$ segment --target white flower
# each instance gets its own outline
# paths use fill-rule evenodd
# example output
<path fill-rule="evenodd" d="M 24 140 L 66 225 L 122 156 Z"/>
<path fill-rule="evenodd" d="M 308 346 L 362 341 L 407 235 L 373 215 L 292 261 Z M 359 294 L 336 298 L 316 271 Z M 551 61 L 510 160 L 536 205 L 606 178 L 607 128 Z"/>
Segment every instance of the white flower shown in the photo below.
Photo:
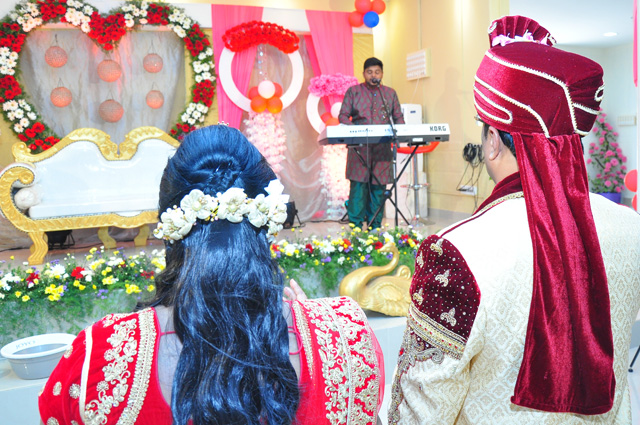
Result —
<path fill-rule="evenodd" d="M 209 195 L 205 195 L 201 190 L 194 189 L 180 201 L 180 208 L 186 213 L 190 211 L 199 219 L 206 219 L 210 217 L 212 211 L 214 211 L 217 206 L 217 201 Z"/>
<path fill-rule="evenodd" d="M 90 32 L 91 29 L 89 23 L 84 22 L 86 23 L 82 23 L 80 27 L 83 32 L 86 33 Z"/>
<path fill-rule="evenodd" d="M 212 80 L 212 74 L 209 72 L 203 72 L 205 73 L 201 74 L 203 79 L 208 80 Z"/>
<path fill-rule="evenodd" d="M 85 15 L 90 15 L 94 12 L 93 11 L 92 7 L 88 6 L 84 6 L 83 11 Z"/>
<path fill-rule="evenodd" d="M 195 119 L 191 118 L 187 120 L 187 123 L 192 126 L 195 125 L 196 122 Z"/>
<path fill-rule="evenodd" d="M 197 104 L 196 106 L 196 110 L 204 114 L 205 113 L 208 111 L 208 107 L 206 105 L 202 104 Z"/>
<path fill-rule="evenodd" d="M 161 214 L 161 223 L 159 223 L 157 228 L 153 233 L 158 237 L 168 239 L 171 241 L 182 239 L 186 234 L 188 234 L 195 223 L 195 215 L 188 215 L 179 208 L 170 209 Z"/>
<path fill-rule="evenodd" d="M 125 26 L 128 28 L 132 28 L 135 24 L 134 20 L 132 19 L 130 20 L 125 20 Z"/>
<path fill-rule="evenodd" d="M 147 24 L 148 22 L 149 21 L 145 18 L 143 18 L 139 20 L 139 23 L 143 25 Z"/>
<path fill-rule="evenodd" d="M 14 121 L 16 118 L 14 112 L 8 112 L 7 114 L 7 118 L 12 121 Z"/>
<path fill-rule="evenodd" d="M 223 194 L 219 194 L 217 196 L 219 204 L 217 217 L 220 219 L 225 219 L 238 224 L 243 219 L 243 215 L 248 211 L 248 206 L 244 203 L 247 196 L 242 188 L 231 187 Z"/>
<path fill-rule="evenodd" d="M 181 115 L 181 121 L 183 122 L 187 122 L 188 118 L 189 120 L 189 115 L 186 113 L 185 113 Z"/>
<path fill-rule="evenodd" d="M 81 272 L 86 282 L 91 282 L 94 275 L 94 271 L 90 269 L 86 269 L 82 271 Z"/>
<path fill-rule="evenodd" d="M 194 79 L 198 83 L 202 82 L 205 79 L 200 75 L 196 75 Z"/>
<path fill-rule="evenodd" d="M 196 110 L 196 111 L 193 112 L 192 115 L 193 118 L 196 119 L 200 118 L 202 115 L 201 113 Z"/>
<path fill-rule="evenodd" d="M 20 119 L 24 117 L 24 111 L 21 109 L 16 109 L 15 112 L 15 116 Z"/>
<path fill-rule="evenodd" d="M 9 111 L 9 110 L 13 111 L 17 109 L 19 105 L 15 100 L 11 100 L 6 102 L 3 104 L 3 110 L 5 111 Z"/>
<path fill-rule="evenodd" d="M 27 127 L 30 125 L 30 121 L 26 118 L 22 118 L 19 122 L 19 123 L 21 126 L 26 128 Z"/>
<path fill-rule="evenodd" d="M 344 262 L 345 261 L 345 257 L 341 257 L 343 256 L 339 257 L 337 261 L 339 265 L 342 265 Z"/>
<path fill-rule="evenodd" d="M 183 28 L 176 26 L 174 27 L 174 31 L 180 38 L 184 38 L 186 36 L 186 32 Z"/>
<path fill-rule="evenodd" d="M 21 125 L 17 124 L 15 124 L 14 127 L 14 131 L 17 133 L 21 133 L 25 130 L 24 129 Z"/>
<path fill-rule="evenodd" d="M 21 277 L 13 275 L 10 273 L 8 273 L 0 279 L 0 288 L 4 289 L 5 290 L 11 290 L 11 286 L 8 284 L 13 283 L 17 283 L 21 281 Z"/>

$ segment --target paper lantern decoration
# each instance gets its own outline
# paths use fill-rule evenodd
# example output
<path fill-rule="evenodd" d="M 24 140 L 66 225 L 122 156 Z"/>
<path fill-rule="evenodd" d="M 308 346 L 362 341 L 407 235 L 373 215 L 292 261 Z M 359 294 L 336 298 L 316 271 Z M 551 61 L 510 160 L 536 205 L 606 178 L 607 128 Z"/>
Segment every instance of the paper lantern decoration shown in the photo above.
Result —
<path fill-rule="evenodd" d="M 349 24 L 353 27 L 359 27 L 363 25 L 364 24 L 363 19 L 363 14 L 357 11 L 354 11 L 349 14 L 348 21 L 349 19 Z"/>
<path fill-rule="evenodd" d="M 161 71 L 163 67 L 163 61 L 162 57 L 155 53 L 150 53 L 145 56 L 143 60 L 143 66 L 146 71 L 150 73 L 156 73 Z"/>
<path fill-rule="evenodd" d="M 153 109 L 157 109 L 162 107 L 164 102 L 164 97 L 162 93 L 158 90 L 152 90 L 147 94 L 146 99 L 146 101 L 147 105 Z"/>
<path fill-rule="evenodd" d="M 48 48 L 45 53 L 45 62 L 49 65 L 55 68 L 61 67 L 67 63 L 68 57 L 67 52 L 62 48 L 55 45 Z"/>
<path fill-rule="evenodd" d="M 115 61 L 110 59 L 106 59 L 101 62 L 98 66 L 97 71 L 99 78 L 106 82 L 112 82 L 117 80 L 122 74 L 122 70 L 120 65 Z"/>
<path fill-rule="evenodd" d="M 107 122 L 114 123 L 120 120 L 124 114 L 124 110 L 121 104 L 113 99 L 109 99 L 101 103 L 98 111 L 100 116 L 103 120 Z"/>
<path fill-rule="evenodd" d="M 382 0 L 373 0 L 371 4 L 371 10 L 379 15 L 383 13 L 385 11 L 386 7 L 385 2 Z"/>
<path fill-rule="evenodd" d="M 372 11 L 369 11 L 364 15 L 363 20 L 364 23 L 367 27 L 372 28 L 378 25 L 379 21 L 379 17 L 377 13 Z"/>
<path fill-rule="evenodd" d="M 371 0 L 356 0 L 354 6 L 355 4 L 355 9 L 362 14 L 365 14 L 371 10 L 372 5 Z"/>
<path fill-rule="evenodd" d="M 68 88 L 64 87 L 58 87 L 53 89 L 50 95 L 50 99 L 53 105 L 57 107 L 62 108 L 67 106 L 71 103 L 72 99 L 72 93 Z"/>

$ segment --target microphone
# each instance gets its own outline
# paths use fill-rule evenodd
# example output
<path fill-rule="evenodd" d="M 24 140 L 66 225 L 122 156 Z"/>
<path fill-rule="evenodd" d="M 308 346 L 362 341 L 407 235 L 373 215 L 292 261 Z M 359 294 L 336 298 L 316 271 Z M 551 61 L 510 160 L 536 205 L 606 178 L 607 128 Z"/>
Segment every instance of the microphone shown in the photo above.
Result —
<path fill-rule="evenodd" d="M 378 85 L 380 84 L 381 80 L 376 78 L 372 78 L 371 81 L 372 84 L 374 85 Z"/>

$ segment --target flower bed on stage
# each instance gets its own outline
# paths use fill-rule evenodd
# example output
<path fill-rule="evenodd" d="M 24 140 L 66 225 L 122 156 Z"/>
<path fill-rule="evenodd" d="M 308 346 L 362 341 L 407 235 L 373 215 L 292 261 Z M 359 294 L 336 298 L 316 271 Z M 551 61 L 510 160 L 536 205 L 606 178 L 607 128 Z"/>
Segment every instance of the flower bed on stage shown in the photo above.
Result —
<path fill-rule="evenodd" d="M 61 332 L 76 333 L 94 321 L 109 313 L 132 311 L 137 302 L 151 297 L 155 291 L 154 277 L 165 268 L 164 250 L 127 255 L 118 250 L 114 251 L 92 248 L 81 261 L 69 254 L 63 259 L 47 263 L 38 268 L 29 266 L 25 263 L 19 264 L 12 260 L 0 265 L 0 342 L 0 346 L 19 338 L 49 332 Z M 301 240 L 282 239 L 272 245 L 271 250 L 287 277 L 296 279 L 312 298 L 337 294 L 338 286 L 344 276 L 358 267 L 387 264 L 391 255 L 377 251 L 388 241 L 394 241 L 400 250 L 400 263 L 408 266 L 413 270 L 415 257 L 422 235 L 412 230 L 396 229 L 368 232 L 357 229 L 346 228 L 334 235 L 323 238 L 312 237 Z"/>

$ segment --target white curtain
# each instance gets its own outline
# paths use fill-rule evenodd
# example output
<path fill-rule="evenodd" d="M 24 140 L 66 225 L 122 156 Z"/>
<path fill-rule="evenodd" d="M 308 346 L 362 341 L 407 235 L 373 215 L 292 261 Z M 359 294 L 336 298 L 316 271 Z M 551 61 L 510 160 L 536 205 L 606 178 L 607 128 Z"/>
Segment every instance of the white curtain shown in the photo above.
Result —
<path fill-rule="evenodd" d="M 113 142 L 120 143 L 128 132 L 140 126 L 155 126 L 167 132 L 176 123 L 185 104 L 184 48 L 182 40 L 169 30 L 127 32 L 116 49 L 109 56 L 121 65 L 123 75 L 114 82 L 105 82 L 98 77 L 97 67 L 107 56 L 86 34 L 76 29 L 46 29 L 32 32 L 27 39 L 20 57 L 21 80 L 25 89 L 46 123 L 61 137 L 78 128 L 90 127 L 99 129 L 109 134 Z M 99 105 L 110 97 L 117 101 L 124 107 L 124 116 L 116 123 L 105 122 L 98 114 Z M 55 43 L 56 35 L 58 45 L 67 51 L 68 62 L 60 68 L 53 68 L 45 62 L 45 51 Z M 73 100 L 69 106 L 62 108 L 55 107 L 50 100 L 50 92 L 59 85 L 59 81 L 72 92 Z M 156 53 L 163 58 L 163 69 L 157 73 L 148 73 L 143 67 L 143 58 L 149 53 Z M 145 99 L 152 86 L 164 94 L 164 105 L 158 109 L 153 109 L 148 106 Z"/>
<path fill-rule="evenodd" d="M 306 113 L 306 103 L 309 80 L 314 77 L 304 40 L 301 36 L 299 51 L 303 60 L 305 72 L 303 86 L 297 99 L 287 108 L 282 112 L 281 117 L 287 135 L 287 148 L 282 165 L 281 179 L 288 193 L 299 211 L 299 216 L 302 221 L 326 219 L 327 200 L 320 182 L 322 148 L 317 141 L 318 134 L 309 123 Z M 258 51 L 251 80 L 250 87 L 256 86 L 263 78 L 281 84 L 285 92 L 291 81 L 292 71 L 288 56 L 272 46 L 264 45 Z M 244 121 L 248 114 L 244 112 L 241 132 L 245 130 Z M 319 113 L 324 113 L 324 106 L 321 101 Z"/>

